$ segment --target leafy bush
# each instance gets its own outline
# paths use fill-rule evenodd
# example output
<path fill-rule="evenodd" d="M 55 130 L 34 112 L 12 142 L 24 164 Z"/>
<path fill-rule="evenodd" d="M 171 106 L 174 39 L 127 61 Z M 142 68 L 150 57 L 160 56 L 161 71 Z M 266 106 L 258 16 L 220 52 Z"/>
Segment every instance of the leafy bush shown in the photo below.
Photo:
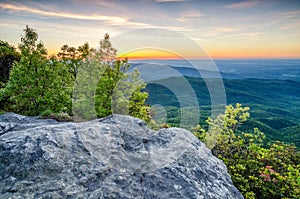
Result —
<path fill-rule="evenodd" d="M 52 113 L 53 115 L 53 111 L 48 109 L 44 111 L 39 115 L 42 117 L 46 117 L 51 115 Z"/>
<path fill-rule="evenodd" d="M 206 121 L 210 124 L 210 128 L 207 132 L 199 126 L 194 130 L 194 134 L 207 144 L 211 148 L 214 155 L 223 160 L 227 167 L 235 186 L 239 189 L 246 199 L 293 198 L 298 199 L 300 196 L 300 176 L 299 172 L 300 164 L 300 153 L 295 146 L 283 143 L 279 141 L 273 144 L 268 148 L 263 148 L 264 134 L 256 128 L 252 133 L 238 132 L 238 128 L 249 118 L 248 107 L 242 107 L 239 103 L 235 107 L 231 105 L 227 106 L 224 114 L 220 115 L 215 119 L 210 118 Z"/>

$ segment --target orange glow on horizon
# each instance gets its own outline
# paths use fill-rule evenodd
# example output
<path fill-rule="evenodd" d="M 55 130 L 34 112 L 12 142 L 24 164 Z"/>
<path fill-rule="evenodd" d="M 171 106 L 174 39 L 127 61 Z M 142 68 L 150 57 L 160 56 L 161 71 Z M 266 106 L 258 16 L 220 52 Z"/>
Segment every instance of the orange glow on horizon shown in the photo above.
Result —
<path fill-rule="evenodd" d="M 282 59 L 282 58 L 298 59 L 300 58 L 300 54 L 296 53 L 280 53 L 282 54 L 276 53 L 271 53 L 267 54 L 259 53 L 254 54 L 250 53 L 229 53 L 223 54 L 219 53 L 213 54 L 214 53 L 210 54 L 210 57 L 214 59 L 252 59 Z"/>
<path fill-rule="evenodd" d="M 266 46 L 262 45 L 244 46 L 239 46 L 226 48 L 226 47 L 219 45 L 220 46 L 215 46 L 215 48 L 209 47 L 206 49 L 209 54 L 212 58 L 226 58 L 226 59 L 230 58 L 234 59 L 235 58 L 240 59 L 238 58 L 259 59 L 263 59 L 264 58 L 268 59 L 293 58 L 299 59 L 300 57 L 300 49 L 296 47 L 288 50 L 283 47 L 279 49 L 275 47 L 269 46 L 271 45 Z"/>
<path fill-rule="evenodd" d="M 116 56 L 119 58 L 127 58 L 132 60 L 141 59 L 178 59 L 182 57 L 180 56 L 175 54 L 167 51 L 161 50 L 145 49 L 141 49 L 139 50 L 133 51 Z"/>
<path fill-rule="evenodd" d="M 138 50 L 118 55 L 118 58 L 127 58 L 130 60 L 156 59 L 180 59 L 184 57 L 185 58 L 196 59 L 209 59 L 207 58 L 216 59 L 269 59 L 292 58 L 296 58 L 296 59 L 300 58 L 300 52 L 294 52 L 290 53 L 284 52 L 274 52 L 259 50 L 255 49 L 257 50 L 248 49 L 248 51 L 241 51 L 240 49 L 232 50 L 233 51 L 228 50 L 221 52 L 223 51 L 208 51 L 208 55 L 204 57 L 205 56 L 199 56 L 177 55 L 177 54 L 162 50 L 156 49 L 142 49 Z"/>
<path fill-rule="evenodd" d="M 156 49 L 155 50 L 151 49 L 142 49 L 134 51 L 118 55 L 117 56 L 118 59 L 128 58 L 130 60 L 141 60 L 154 59 L 161 60 L 165 59 L 167 60 L 187 58 L 190 59 L 210 59 L 208 58 L 215 59 L 275 59 L 286 58 L 295 59 L 299 59 L 300 57 L 300 52 L 287 53 L 271 52 L 263 52 L 255 51 L 257 52 L 247 51 L 242 51 L 236 50 L 223 52 L 213 51 L 208 51 L 208 55 L 204 57 L 205 56 L 198 56 L 180 55 L 167 51 Z M 56 49 L 50 49 L 49 48 L 48 53 L 49 56 L 53 55 L 57 55 L 59 51 Z"/>

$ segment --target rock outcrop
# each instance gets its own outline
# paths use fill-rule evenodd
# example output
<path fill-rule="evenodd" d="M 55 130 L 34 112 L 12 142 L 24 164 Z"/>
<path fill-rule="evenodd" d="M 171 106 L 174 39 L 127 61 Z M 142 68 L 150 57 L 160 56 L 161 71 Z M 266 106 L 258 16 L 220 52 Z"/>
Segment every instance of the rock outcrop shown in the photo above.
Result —
<path fill-rule="evenodd" d="M 209 149 L 189 132 L 185 130 L 177 128 L 162 129 L 158 131 L 151 131 L 143 121 L 129 116 L 115 115 L 105 118 L 82 123 L 60 123 L 53 120 L 42 120 L 35 117 L 27 117 L 11 113 L 0 115 L 0 198 L 110 198 L 125 199 L 129 198 L 140 199 L 154 199 L 158 198 L 167 199 L 183 198 L 190 199 L 231 199 L 244 198 L 233 185 L 230 177 L 224 164 L 218 159 L 212 155 Z"/>

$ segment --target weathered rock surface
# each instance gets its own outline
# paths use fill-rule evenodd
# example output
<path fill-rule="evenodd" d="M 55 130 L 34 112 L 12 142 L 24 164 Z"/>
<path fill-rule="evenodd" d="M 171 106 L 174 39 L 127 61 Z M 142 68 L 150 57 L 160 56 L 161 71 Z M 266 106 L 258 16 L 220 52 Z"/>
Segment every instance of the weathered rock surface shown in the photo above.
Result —
<path fill-rule="evenodd" d="M 152 199 L 156 198 L 171 199 L 177 198 L 196 199 L 237 199 L 243 197 L 233 185 L 225 166 L 222 162 L 211 154 L 210 150 L 189 132 L 178 128 L 162 129 L 158 131 L 151 131 L 143 121 L 128 116 L 116 115 L 102 119 L 83 123 L 59 123 L 53 120 L 40 120 L 34 117 L 28 117 L 9 113 L 0 116 L 0 198 L 114 198 L 123 199 L 132 198 L 137 199 L 141 198 Z"/>

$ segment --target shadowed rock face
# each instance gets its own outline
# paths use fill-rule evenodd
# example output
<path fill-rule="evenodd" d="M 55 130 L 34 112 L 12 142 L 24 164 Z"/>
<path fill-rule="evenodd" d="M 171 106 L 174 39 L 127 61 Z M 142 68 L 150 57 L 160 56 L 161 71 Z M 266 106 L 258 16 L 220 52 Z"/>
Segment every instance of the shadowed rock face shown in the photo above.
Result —
<path fill-rule="evenodd" d="M 233 185 L 225 166 L 221 161 L 212 155 L 209 149 L 189 132 L 178 128 L 162 129 L 158 131 L 151 131 L 143 121 L 129 116 L 115 115 L 102 119 L 81 123 L 59 123 L 53 120 L 40 120 L 35 117 L 28 117 L 9 113 L 0 116 L 0 198 L 113 198 L 124 199 L 128 198 L 141 199 L 159 198 L 168 199 L 180 198 L 193 199 L 216 199 L 220 198 L 233 199 L 244 198 Z"/>

